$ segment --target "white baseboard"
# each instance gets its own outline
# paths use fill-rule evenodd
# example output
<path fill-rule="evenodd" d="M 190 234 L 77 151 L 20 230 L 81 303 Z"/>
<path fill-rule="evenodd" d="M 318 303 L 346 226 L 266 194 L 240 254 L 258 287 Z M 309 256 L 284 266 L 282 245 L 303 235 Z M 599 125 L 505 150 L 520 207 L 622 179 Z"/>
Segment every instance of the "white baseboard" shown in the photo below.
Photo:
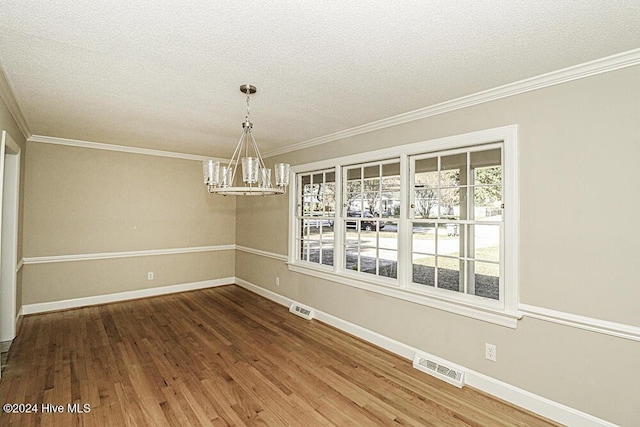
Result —
<path fill-rule="evenodd" d="M 593 427 L 597 426 L 616 427 L 614 424 L 567 406 L 466 368 L 464 368 L 466 374 L 465 383 L 470 386 L 520 407 L 565 425 L 574 426 Z M 314 311 L 314 318 L 387 350 L 411 361 L 416 353 L 420 350 L 329 314 L 312 307 Z M 284 306 L 289 307 L 293 302 L 308 305 L 304 302 L 296 301 L 239 278 L 235 278 L 235 284 Z"/>
<path fill-rule="evenodd" d="M 162 295 L 200 289 L 231 284 L 235 282 L 235 277 L 228 277 L 226 278 L 216 279 L 183 284 L 164 286 L 110 294 L 87 297 L 57 301 L 24 305 L 19 312 L 23 315 L 47 312 L 81 307 L 109 303 Z"/>

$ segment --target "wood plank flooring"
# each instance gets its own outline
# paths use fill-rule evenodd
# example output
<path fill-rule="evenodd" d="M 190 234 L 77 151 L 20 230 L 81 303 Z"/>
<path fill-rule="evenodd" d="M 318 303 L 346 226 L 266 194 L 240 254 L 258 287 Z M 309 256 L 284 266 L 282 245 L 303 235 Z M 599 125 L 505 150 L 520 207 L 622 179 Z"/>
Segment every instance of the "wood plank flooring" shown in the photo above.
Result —
<path fill-rule="evenodd" d="M 410 362 L 319 322 L 305 320 L 292 315 L 285 308 L 236 286 L 227 286 L 186 293 L 24 317 L 19 334 L 11 348 L 0 385 L 1 403 L 35 404 L 39 412 L 30 414 L 0 413 L 0 426 L 242 426 L 246 425 L 287 426 L 541 426 L 556 425 L 467 387 L 458 389 L 412 368 Z M 63 405 L 63 413 L 42 412 L 44 404 Z M 85 413 L 69 413 L 69 404 L 75 405 Z"/>

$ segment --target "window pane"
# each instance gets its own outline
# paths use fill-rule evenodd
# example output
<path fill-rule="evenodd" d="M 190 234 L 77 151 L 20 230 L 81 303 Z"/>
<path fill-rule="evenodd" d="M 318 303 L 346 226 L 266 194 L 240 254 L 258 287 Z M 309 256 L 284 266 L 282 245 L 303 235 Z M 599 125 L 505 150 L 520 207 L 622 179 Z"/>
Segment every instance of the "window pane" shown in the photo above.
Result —
<path fill-rule="evenodd" d="M 359 229 L 361 230 L 362 234 L 367 235 L 374 234 L 379 229 L 380 225 L 379 221 L 372 218 L 364 218 L 357 221 L 359 225 Z"/>
<path fill-rule="evenodd" d="M 438 157 L 416 160 L 414 164 L 414 181 L 413 185 L 414 215 L 415 218 L 437 218 L 438 214 Z"/>
<path fill-rule="evenodd" d="M 413 254 L 413 269 L 412 280 L 414 283 L 431 286 L 435 286 L 435 272 L 436 258 L 433 256 L 418 254 Z"/>
<path fill-rule="evenodd" d="M 380 228 L 378 235 L 378 242 L 380 249 L 389 249 L 398 250 L 398 236 L 397 232 L 398 228 L 398 222 L 380 222 L 379 226 Z"/>
<path fill-rule="evenodd" d="M 380 192 L 367 192 L 363 194 L 363 205 L 364 209 L 362 213 L 364 217 L 370 217 L 373 215 L 378 215 L 380 208 Z"/>
<path fill-rule="evenodd" d="M 362 173 L 361 168 L 355 168 L 353 169 L 348 169 L 346 175 L 347 175 L 346 192 L 352 196 L 347 198 L 347 200 L 358 195 L 362 190 L 361 181 L 361 177 Z"/>
<path fill-rule="evenodd" d="M 304 202 L 302 206 L 302 210 L 301 214 L 304 216 L 308 216 L 311 214 L 312 210 L 312 204 L 308 202 Z"/>
<path fill-rule="evenodd" d="M 440 288 L 458 292 L 463 290 L 461 286 L 462 283 L 461 278 L 464 272 L 464 261 L 457 258 L 441 257 L 437 257 L 437 287 Z"/>
<path fill-rule="evenodd" d="M 438 157 L 432 157 L 434 158 L 423 159 L 415 161 L 414 181 L 414 185 L 418 186 L 421 185 L 431 186 L 434 187 L 438 185 Z"/>
<path fill-rule="evenodd" d="M 416 188 L 414 195 L 414 217 L 418 219 L 437 218 L 438 214 L 438 190 L 434 187 L 425 187 L 423 188 Z"/>
<path fill-rule="evenodd" d="M 397 278 L 397 251 L 392 250 L 388 250 L 380 249 L 379 252 L 379 275 L 386 277 Z"/>
<path fill-rule="evenodd" d="M 364 168 L 363 173 L 363 177 L 365 180 L 373 178 L 379 178 L 381 174 L 380 169 L 380 165 L 375 165 L 373 166 L 369 166 Z"/>
<path fill-rule="evenodd" d="M 432 223 L 416 223 L 413 227 L 412 249 L 414 254 L 416 253 L 425 254 L 436 254 L 436 225 Z"/>
<path fill-rule="evenodd" d="M 347 219 L 345 228 L 346 230 L 345 237 L 347 246 L 348 245 L 355 245 L 358 243 L 359 239 L 359 233 L 356 227 L 357 227 L 357 223 L 354 221 L 348 221 Z"/>
<path fill-rule="evenodd" d="M 333 258 L 334 250 L 333 243 L 329 244 L 325 244 L 323 240 L 322 249 L 322 264 L 332 266 L 333 264 Z"/>
<path fill-rule="evenodd" d="M 475 286 L 470 288 L 471 293 L 478 296 L 499 300 L 499 264 L 494 264 L 478 262 L 474 262 L 474 273 L 472 277 Z"/>
<path fill-rule="evenodd" d="M 386 176 L 382 178 L 382 190 L 385 191 L 399 191 L 400 189 L 400 179 L 399 175 L 393 175 L 391 176 Z"/>
<path fill-rule="evenodd" d="M 358 247 L 353 245 L 346 245 L 345 248 L 345 268 L 348 270 L 359 271 L 359 258 Z"/>
<path fill-rule="evenodd" d="M 347 169 L 347 179 L 350 180 L 360 180 L 362 177 L 362 168 L 360 167 L 355 167 Z"/>
<path fill-rule="evenodd" d="M 449 187 L 467 184 L 466 176 L 467 166 L 467 154 L 465 153 L 441 157 L 440 174 L 440 181 L 439 185 L 442 187 Z"/>
<path fill-rule="evenodd" d="M 383 197 L 383 199 L 381 202 L 381 217 L 386 218 L 399 218 L 401 210 L 400 203 L 400 196 L 398 191 L 393 193 L 387 193 L 387 197 Z"/>
<path fill-rule="evenodd" d="M 394 163 L 389 163 L 382 165 L 382 175 L 380 176 L 387 177 L 399 177 L 400 175 L 400 165 L 399 161 Z M 399 185 L 399 180 L 398 182 L 398 187 Z"/>
<path fill-rule="evenodd" d="M 306 238 L 318 238 L 319 233 L 320 235 L 322 220 L 318 219 L 311 219 L 309 220 L 303 220 L 303 231 L 302 235 Z"/>
<path fill-rule="evenodd" d="M 378 252 L 377 248 L 373 247 L 366 247 L 360 246 L 359 250 L 360 260 L 360 271 L 365 272 L 371 274 L 377 274 L 377 264 Z"/>
<path fill-rule="evenodd" d="M 477 185 L 499 185 L 502 183 L 501 150 L 500 148 L 495 149 L 473 152 L 470 153 L 471 162 L 470 167 L 474 175 L 474 183 Z"/>
<path fill-rule="evenodd" d="M 488 186 L 474 186 L 472 190 L 473 192 L 473 198 L 474 210 L 473 208 L 474 219 L 478 220 L 501 221 L 502 217 L 502 187 L 499 185 L 490 185 Z"/>
<path fill-rule="evenodd" d="M 324 212 L 324 216 L 333 217 L 335 217 L 335 195 L 333 194 L 325 194 L 323 197 Z"/>
<path fill-rule="evenodd" d="M 463 249 L 463 242 L 460 237 L 460 234 L 463 228 L 461 224 L 450 223 L 448 224 L 439 224 L 437 231 L 438 235 L 436 250 L 436 255 L 444 255 L 460 257 Z"/>
<path fill-rule="evenodd" d="M 355 194 L 347 194 L 347 198 L 344 203 L 347 205 L 346 212 L 346 216 L 351 217 L 361 217 L 363 210 L 363 199 L 360 193 Z"/>
<path fill-rule="evenodd" d="M 447 219 L 467 219 L 467 196 L 466 198 L 467 187 L 463 186 L 464 187 L 446 188 L 442 188 L 440 191 L 439 210 L 440 218 Z"/>
<path fill-rule="evenodd" d="M 399 217 L 400 213 L 400 167 L 399 163 L 391 163 L 382 166 L 382 172 L 383 176 L 382 181 L 382 192 L 378 212 L 381 217 Z"/>
<path fill-rule="evenodd" d="M 474 230 L 474 238 L 473 243 L 474 249 L 474 253 L 473 257 L 477 260 L 500 262 L 500 225 L 475 225 L 472 227 Z"/>

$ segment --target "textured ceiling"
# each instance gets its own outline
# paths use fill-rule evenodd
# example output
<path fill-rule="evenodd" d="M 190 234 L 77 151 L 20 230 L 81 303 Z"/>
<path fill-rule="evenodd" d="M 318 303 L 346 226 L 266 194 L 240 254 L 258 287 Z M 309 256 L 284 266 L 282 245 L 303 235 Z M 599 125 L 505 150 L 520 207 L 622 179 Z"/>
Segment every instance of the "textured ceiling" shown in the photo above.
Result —
<path fill-rule="evenodd" d="M 47 1 L 3 0 L 0 4 L 0 62 L 32 134 L 197 154 L 228 156 L 239 139 L 246 101 L 238 86 L 248 82 L 259 88 L 251 103 L 254 134 L 263 152 L 283 147 L 534 76 L 640 47 L 640 0 L 592 0 L 394 1 L 252 1 L 224 0 L 158 1 L 68 0 Z"/>

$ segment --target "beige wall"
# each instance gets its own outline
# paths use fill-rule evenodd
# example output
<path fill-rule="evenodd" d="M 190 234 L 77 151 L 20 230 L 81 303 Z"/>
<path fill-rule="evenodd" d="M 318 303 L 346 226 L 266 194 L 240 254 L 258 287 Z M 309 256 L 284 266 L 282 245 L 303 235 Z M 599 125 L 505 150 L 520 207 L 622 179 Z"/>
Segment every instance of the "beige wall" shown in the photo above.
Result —
<path fill-rule="evenodd" d="M 235 244 L 235 199 L 230 197 L 212 198 L 201 183 L 201 167 L 198 161 L 58 145 L 28 142 L 26 167 L 24 231 L 23 304 L 32 304 L 223 278 L 234 276 L 234 258 L 231 251 L 217 251 L 213 252 L 50 263 L 28 263 L 30 259 L 53 256 L 95 254 L 187 248 Z M 147 281 L 148 271 L 154 271 L 154 280 Z"/>
<path fill-rule="evenodd" d="M 626 216 L 640 208 L 636 194 L 640 193 L 635 164 L 640 150 L 640 67 L 634 67 L 547 88 L 334 142 L 269 159 L 296 164 L 511 124 L 519 124 L 520 154 L 521 241 L 520 290 L 522 303 L 640 327 L 640 290 L 634 266 L 640 232 Z M 525 317 L 514 330 L 289 271 L 284 262 L 238 251 L 196 253 L 24 265 L 19 274 L 19 305 L 33 304 L 236 276 L 394 339 L 563 404 L 622 425 L 640 424 L 640 343 Z M 26 143 L 5 105 L 0 102 L 0 124 L 24 150 L 19 256 L 29 259 L 51 256 L 136 251 L 236 244 L 281 254 L 287 254 L 288 197 L 248 198 L 211 197 L 201 183 L 200 165 L 194 161 L 37 143 Z M 484 360 L 484 342 L 498 345 L 498 363 Z M 146 280 L 147 271 L 155 271 L 155 281 Z M 280 277 L 281 286 L 275 287 L 275 276 Z"/>
<path fill-rule="evenodd" d="M 387 147 L 512 124 L 519 125 L 520 159 L 520 301 L 525 304 L 640 327 L 640 290 L 636 268 L 640 229 L 634 225 L 633 213 L 640 211 L 640 187 L 636 165 L 640 150 L 640 69 L 636 66 L 539 90 L 282 155 L 268 160 L 300 164 Z M 288 271 L 283 262 L 240 252 L 236 254 L 236 276 L 366 328 L 581 411 L 624 425 L 640 424 L 640 343 L 525 317 L 514 330 Z M 279 197 L 257 207 L 256 201 L 240 199 L 237 204 L 237 244 L 286 255 L 287 251 L 287 200 Z M 498 363 L 484 360 L 484 342 L 497 344 Z M 274 286 L 274 275 L 279 275 L 281 287 Z"/>

